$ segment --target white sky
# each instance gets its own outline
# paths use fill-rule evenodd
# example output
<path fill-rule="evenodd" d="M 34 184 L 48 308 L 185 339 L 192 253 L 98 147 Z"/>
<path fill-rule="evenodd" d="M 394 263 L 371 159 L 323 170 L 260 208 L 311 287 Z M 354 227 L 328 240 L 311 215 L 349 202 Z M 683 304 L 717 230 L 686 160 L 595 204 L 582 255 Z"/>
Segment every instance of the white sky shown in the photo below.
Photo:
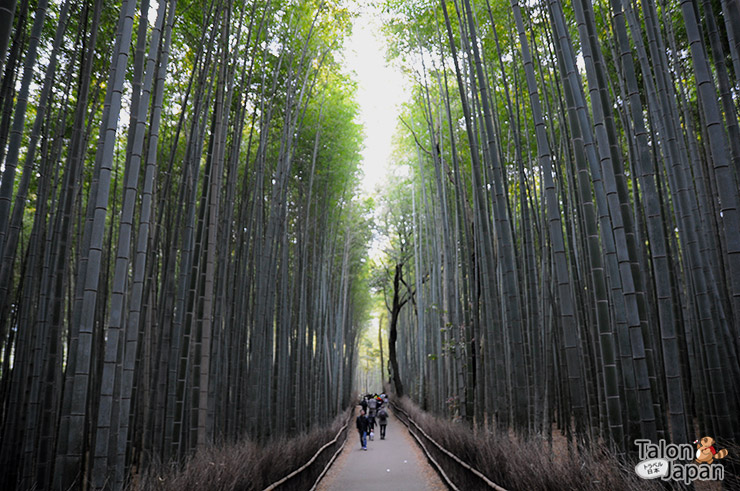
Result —
<path fill-rule="evenodd" d="M 357 97 L 360 108 L 360 121 L 365 127 L 365 147 L 362 153 L 363 160 L 362 167 L 364 174 L 362 185 L 363 192 L 368 195 L 372 194 L 388 173 L 388 166 L 391 148 L 391 138 L 397 126 L 398 105 L 406 99 L 405 82 L 401 73 L 385 62 L 386 49 L 380 27 L 380 14 L 374 7 L 357 5 L 360 15 L 354 21 L 353 34 L 345 44 L 344 54 L 346 67 L 357 74 L 353 77 L 358 83 L 358 92 Z"/>

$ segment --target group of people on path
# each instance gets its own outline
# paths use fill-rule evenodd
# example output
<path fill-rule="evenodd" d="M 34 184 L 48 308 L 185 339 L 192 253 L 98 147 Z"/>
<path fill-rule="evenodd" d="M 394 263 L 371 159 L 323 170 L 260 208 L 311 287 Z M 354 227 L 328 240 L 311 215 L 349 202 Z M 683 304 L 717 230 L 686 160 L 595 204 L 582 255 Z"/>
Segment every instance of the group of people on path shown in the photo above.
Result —
<path fill-rule="evenodd" d="M 389 400 L 385 394 L 366 394 L 362 399 L 360 403 L 361 409 L 360 413 L 356 420 L 356 424 L 360 437 L 361 446 L 363 450 L 367 450 L 367 439 L 374 440 L 374 428 L 377 420 L 380 431 L 380 439 L 385 439 L 388 416 L 386 408 Z"/>

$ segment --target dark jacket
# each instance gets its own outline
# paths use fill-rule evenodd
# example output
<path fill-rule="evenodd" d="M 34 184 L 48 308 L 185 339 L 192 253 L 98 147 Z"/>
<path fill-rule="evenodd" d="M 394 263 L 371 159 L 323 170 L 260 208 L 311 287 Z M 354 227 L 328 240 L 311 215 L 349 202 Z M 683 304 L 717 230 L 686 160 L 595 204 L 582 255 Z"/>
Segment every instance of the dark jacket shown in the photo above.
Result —
<path fill-rule="evenodd" d="M 362 433 L 368 431 L 368 421 L 366 417 L 367 416 L 361 415 L 357 417 L 356 422 L 356 426 L 358 430 L 358 432 Z"/>

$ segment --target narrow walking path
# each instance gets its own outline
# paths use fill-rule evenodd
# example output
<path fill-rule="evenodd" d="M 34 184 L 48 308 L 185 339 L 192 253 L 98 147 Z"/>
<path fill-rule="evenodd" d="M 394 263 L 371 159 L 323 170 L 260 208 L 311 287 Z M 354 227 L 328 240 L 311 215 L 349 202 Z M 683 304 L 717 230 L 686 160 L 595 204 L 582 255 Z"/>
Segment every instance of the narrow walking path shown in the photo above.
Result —
<path fill-rule="evenodd" d="M 405 426 L 389 411 L 386 439 L 380 440 L 377 424 L 374 442 L 368 439 L 368 451 L 362 451 L 353 420 L 347 443 L 343 451 L 318 487 L 318 491 L 390 490 L 409 491 L 441 491 L 447 489 L 435 471 L 427 461 L 422 452 L 409 434 Z"/>

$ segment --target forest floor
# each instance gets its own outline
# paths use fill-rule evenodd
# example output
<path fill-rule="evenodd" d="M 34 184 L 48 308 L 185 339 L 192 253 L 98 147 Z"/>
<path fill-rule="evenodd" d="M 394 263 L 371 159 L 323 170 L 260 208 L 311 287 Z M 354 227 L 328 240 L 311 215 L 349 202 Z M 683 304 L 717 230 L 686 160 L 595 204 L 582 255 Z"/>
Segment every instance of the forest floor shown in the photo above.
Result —
<path fill-rule="evenodd" d="M 381 441 L 377 425 L 374 441 L 367 440 L 368 451 L 362 451 L 358 434 L 352 421 L 348 440 L 342 452 L 318 487 L 318 491 L 371 490 L 375 491 L 379 489 L 413 491 L 440 491 L 448 489 L 430 465 L 416 443 L 412 439 L 404 425 L 389 411 L 391 415 L 388 419 L 386 438 Z"/>

